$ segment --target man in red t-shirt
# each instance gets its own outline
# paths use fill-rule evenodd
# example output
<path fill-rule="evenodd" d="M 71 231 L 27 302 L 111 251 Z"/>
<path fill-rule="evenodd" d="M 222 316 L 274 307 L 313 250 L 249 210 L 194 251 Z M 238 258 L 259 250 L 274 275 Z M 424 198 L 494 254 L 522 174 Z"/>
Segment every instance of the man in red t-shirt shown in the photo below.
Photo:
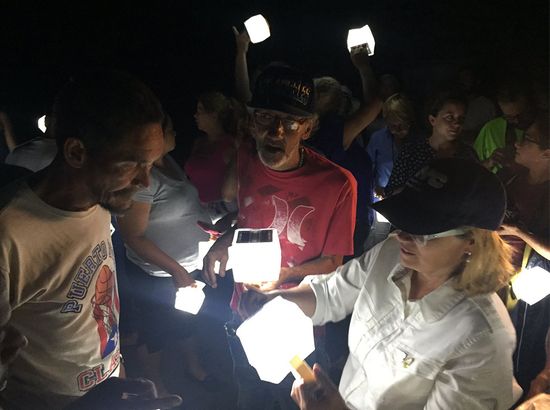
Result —
<path fill-rule="evenodd" d="M 255 144 L 243 144 L 239 150 L 234 175 L 234 185 L 239 207 L 238 228 L 277 228 L 282 250 L 282 264 L 279 281 L 274 286 L 300 282 L 305 276 L 333 272 L 342 262 L 343 256 L 353 254 L 353 231 L 357 196 L 355 180 L 349 172 L 302 145 L 309 136 L 316 123 L 316 117 L 313 110 L 313 81 L 300 72 L 284 66 L 269 67 L 259 78 L 252 102 L 252 134 Z M 217 282 L 214 267 L 216 261 L 220 262 L 220 276 L 224 275 L 228 257 L 227 249 L 231 244 L 234 228 L 218 239 L 205 258 L 203 274 L 207 282 L 215 288 Z M 238 300 L 233 296 L 232 307 L 236 309 Z"/>
<path fill-rule="evenodd" d="M 353 239 L 357 193 L 356 182 L 350 173 L 302 145 L 302 141 L 309 138 L 317 120 L 313 107 L 313 80 L 300 72 L 285 66 L 273 66 L 266 69 L 258 78 L 251 103 L 252 127 L 251 133 L 254 140 L 249 144 L 243 144 L 239 150 L 233 177 L 226 186 L 233 185 L 234 189 L 225 190 L 235 194 L 239 204 L 238 228 L 276 228 L 279 234 L 282 254 L 282 263 L 279 280 L 270 287 L 295 287 L 305 276 L 332 272 L 341 264 L 344 256 L 353 254 Z M 220 275 L 224 276 L 229 247 L 233 237 L 234 228 L 225 233 L 213 246 L 204 259 L 203 276 L 211 286 L 216 287 L 215 263 L 220 262 Z M 245 399 L 241 388 L 239 394 L 239 408 L 261 408 L 258 401 Z M 236 283 L 231 305 L 235 313 L 244 286 Z M 236 373 L 240 388 L 244 385 Z M 262 395 L 255 388 L 256 398 Z"/>

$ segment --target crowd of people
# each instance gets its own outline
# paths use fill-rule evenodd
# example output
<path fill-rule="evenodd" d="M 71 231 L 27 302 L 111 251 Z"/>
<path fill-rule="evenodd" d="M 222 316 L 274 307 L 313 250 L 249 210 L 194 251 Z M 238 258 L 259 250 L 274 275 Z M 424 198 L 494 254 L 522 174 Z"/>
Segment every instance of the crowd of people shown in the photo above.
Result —
<path fill-rule="evenodd" d="M 42 137 L 20 142 L 7 114 L 0 112 L 0 122 L 9 152 L 2 165 L 0 207 L 0 409 L 172 408 L 186 403 L 165 384 L 161 359 L 169 350 L 182 360 L 181 370 L 214 395 L 225 381 L 209 371 L 200 352 L 200 329 L 207 317 L 183 313 L 174 307 L 177 289 L 196 287 L 199 279 L 208 283 L 207 302 L 222 298 L 218 284 L 229 284 L 233 296 L 215 322 L 227 335 L 221 342 L 233 361 L 233 374 L 224 376 L 235 381 L 237 402 L 225 408 L 254 409 L 509 409 L 531 399 L 540 400 L 550 386 L 550 293 L 528 303 L 512 284 L 535 267 L 550 275 L 550 140 L 547 93 L 517 74 L 501 82 L 493 100 L 479 93 L 479 80 L 471 67 L 457 70 L 456 81 L 436 87 L 427 102 L 416 102 L 392 75 L 375 75 L 365 51 L 352 50 L 349 57 L 362 82 L 358 98 L 335 77 L 317 77 L 282 62 L 270 62 L 251 78 L 248 73 L 249 34 L 235 30 L 235 96 L 209 91 L 198 96 L 195 117 L 198 135 L 187 159 L 170 155 L 178 140 L 171 117 L 151 90 L 131 74 L 99 69 L 75 75 L 57 94 Z M 250 363 L 235 330 L 249 317 L 277 295 L 296 303 L 315 325 L 314 381 L 307 383 L 289 374 L 280 384 L 264 382 Z M 235 283 L 227 264 L 235 230 L 275 228 L 282 251 L 279 278 L 275 282 Z M 126 377 L 123 358 L 125 342 L 135 344 L 139 371 Z M 329 342 L 335 339 L 346 345 L 342 352 Z M 204 256 L 198 250 L 207 242 L 211 245 Z M 381 232 L 377 216 L 386 218 Z M 328 324 L 348 320 L 342 328 Z"/>

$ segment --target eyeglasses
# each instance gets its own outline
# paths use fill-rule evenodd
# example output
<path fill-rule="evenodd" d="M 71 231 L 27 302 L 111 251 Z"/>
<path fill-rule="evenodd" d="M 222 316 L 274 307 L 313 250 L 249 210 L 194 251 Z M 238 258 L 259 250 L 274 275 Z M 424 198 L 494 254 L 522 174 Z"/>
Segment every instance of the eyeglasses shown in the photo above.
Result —
<path fill-rule="evenodd" d="M 423 247 L 427 245 L 429 241 L 440 238 L 454 236 L 460 236 L 465 234 L 472 229 L 466 228 L 458 228 L 439 233 L 426 235 L 417 235 L 408 233 L 401 230 L 395 230 L 392 234 L 399 236 L 403 238 L 412 240 L 419 246 Z"/>
<path fill-rule="evenodd" d="M 256 122 L 260 125 L 265 126 L 271 126 L 278 123 L 282 124 L 284 130 L 288 132 L 292 132 L 297 131 L 300 125 L 304 124 L 307 119 L 305 118 L 299 119 L 287 117 L 282 117 L 266 112 L 254 110 L 254 118 Z"/>

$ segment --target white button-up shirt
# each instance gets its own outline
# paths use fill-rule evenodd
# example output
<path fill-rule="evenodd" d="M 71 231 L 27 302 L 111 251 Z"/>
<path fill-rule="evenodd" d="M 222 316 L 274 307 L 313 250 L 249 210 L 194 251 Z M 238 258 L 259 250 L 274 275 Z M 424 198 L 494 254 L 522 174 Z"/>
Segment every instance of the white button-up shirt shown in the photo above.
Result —
<path fill-rule="evenodd" d="M 340 320 L 353 311 L 348 340 L 350 353 L 343 372 L 339 389 L 348 406 L 353 409 L 466 409 L 507 409 L 514 403 L 512 355 L 515 347 L 515 332 L 504 305 L 494 293 L 468 297 L 463 293 L 453 289 L 451 280 L 412 304 L 407 299 L 411 275 L 399 264 L 399 244 L 391 237 L 360 257 L 349 262 L 331 275 L 314 279 L 310 285 L 318 299 L 313 319 L 315 325 Z"/>

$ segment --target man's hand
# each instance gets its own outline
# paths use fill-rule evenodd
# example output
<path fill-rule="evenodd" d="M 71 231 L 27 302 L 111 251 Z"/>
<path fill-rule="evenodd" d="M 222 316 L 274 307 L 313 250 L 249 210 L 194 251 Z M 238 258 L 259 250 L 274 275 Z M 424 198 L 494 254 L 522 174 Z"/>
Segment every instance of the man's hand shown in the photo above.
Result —
<path fill-rule="evenodd" d="M 244 319 L 248 318 L 256 313 L 269 301 L 275 297 L 275 294 L 268 294 L 260 290 L 253 286 L 247 286 L 245 292 L 241 296 L 238 307 L 238 312 L 240 316 Z"/>
<path fill-rule="evenodd" d="M 10 325 L 8 325 L 0 331 L 0 363 L 4 368 L 14 361 L 18 355 L 21 349 L 23 349 L 28 343 L 27 338 L 20 333 L 17 329 Z"/>
<path fill-rule="evenodd" d="M 234 25 L 232 28 L 235 37 L 236 47 L 237 54 L 246 54 L 248 50 L 250 42 L 250 38 L 248 33 L 246 29 L 241 32 L 240 33 Z"/>
<path fill-rule="evenodd" d="M 212 246 L 206 255 L 203 260 L 203 268 L 202 275 L 206 282 L 213 288 L 217 287 L 216 269 L 217 261 L 219 264 L 219 275 L 224 278 L 228 258 L 228 248 L 231 244 L 234 231 L 231 230 L 217 240 Z"/>
<path fill-rule="evenodd" d="M 144 410 L 169 409 L 180 405 L 182 401 L 181 397 L 176 395 L 172 395 L 161 398 L 157 398 L 156 387 L 152 381 L 144 379 L 124 379 L 113 377 L 101 383 L 95 387 L 86 394 L 71 404 L 66 410 L 78 410 L 113 409 L 120 410 Z"/>
<path fill-rule="evenodd" d="M 317 363 L 313 368 L 315 376 L 315 382 L 305 384 L 303 379 L 298 379 L 294 382 L 292 387 L 291 396 L 301 410 L 348 410 L 343 399 L 339 393 L 337 388 Z"/>

